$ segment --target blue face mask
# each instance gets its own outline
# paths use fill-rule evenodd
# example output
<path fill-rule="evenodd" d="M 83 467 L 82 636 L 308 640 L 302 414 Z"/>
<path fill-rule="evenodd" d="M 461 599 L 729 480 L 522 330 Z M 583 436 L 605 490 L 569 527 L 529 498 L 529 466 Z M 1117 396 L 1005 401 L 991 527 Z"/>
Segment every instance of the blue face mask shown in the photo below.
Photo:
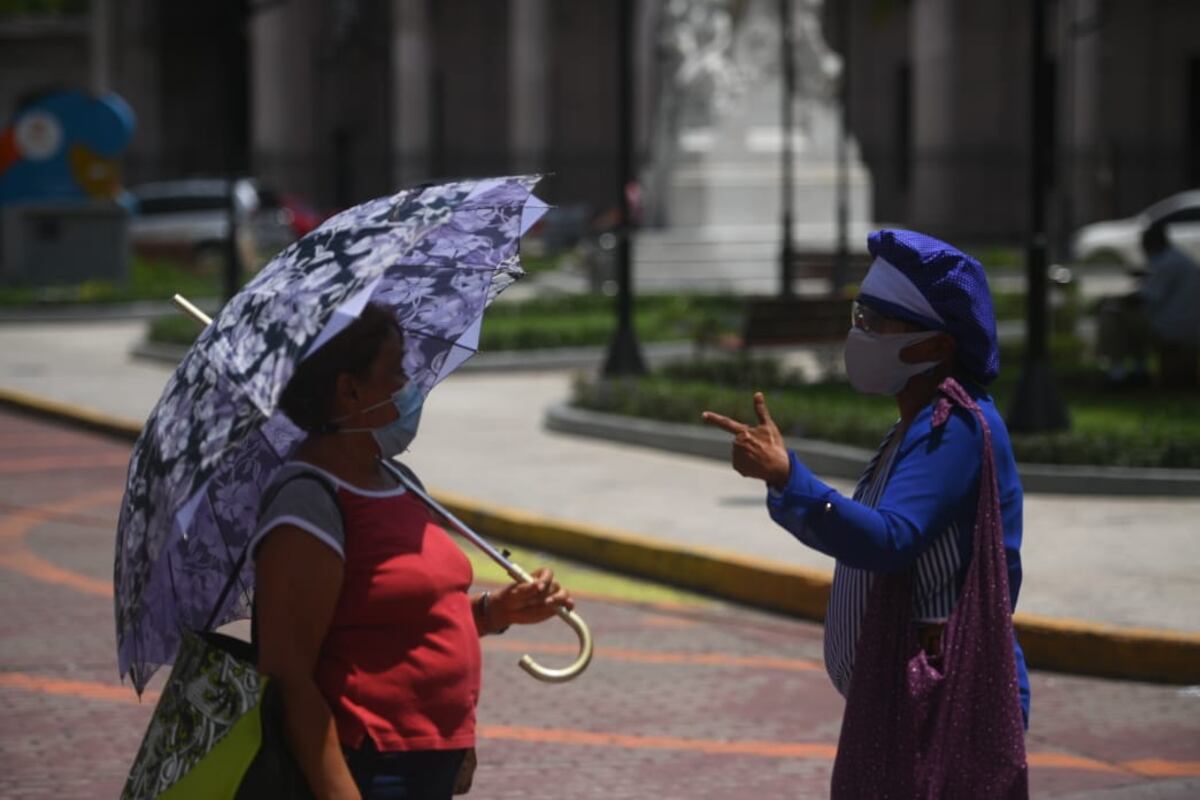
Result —
<path fill-rule="evenodd" d="M 423 406 L 424 396 L 418 384 L 411 381 L 390 397 L 333 422 L 370 411 L 389 403 L 394 404 L 399 416 L 390 423 L 378 428 L 338 428 L 340 433 L 370 433 L 379 448 L 381 458 L 389 459 L 407 450 L 416 435 Z"/>

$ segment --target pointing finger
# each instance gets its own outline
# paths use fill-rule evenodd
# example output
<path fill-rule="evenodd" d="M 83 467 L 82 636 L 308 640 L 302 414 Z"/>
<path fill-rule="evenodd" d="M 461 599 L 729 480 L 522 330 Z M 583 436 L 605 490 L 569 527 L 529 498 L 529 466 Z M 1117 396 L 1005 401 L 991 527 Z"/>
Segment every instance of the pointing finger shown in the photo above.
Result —
<path fill-rule="evenodd" d="M 760 391 L 754 394 L 754 407 L 760 424 L 773 424 L 773 422 L 764 396 Z"/>
<path fill-rule="evenodd" d="M 702 418 L 705 422 L 720 428 L 729 433 L 736 435 L 746 430 L 748 426 L 725 416 L 712 412 L 707 411 L 702 413 Z"/>

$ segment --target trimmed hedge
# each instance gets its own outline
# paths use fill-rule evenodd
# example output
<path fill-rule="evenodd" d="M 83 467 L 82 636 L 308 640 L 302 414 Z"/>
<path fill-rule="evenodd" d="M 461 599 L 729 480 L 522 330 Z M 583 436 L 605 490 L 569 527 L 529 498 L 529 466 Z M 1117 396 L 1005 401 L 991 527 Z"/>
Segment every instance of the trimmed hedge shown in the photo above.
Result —
<path fill-rule="evenodd" d="M 220 275 L 208 274 L 170 261 L 150 260 L 135 257 L 131 260 L 128 282 L 123 284 L 99 280 L 86 281 L 76 284 L 48 286 L 18 286 L 0 287 L 0 306 L 55 306 L 117 303 L 139 301 L 168 300 L 177 292 L 194 301 L 219 296 L 222 288 Z"/>
<path fill-rule="evenodd" d="M 668 421 L 699 424 L 701 411 L 710 410 L 746 421 L 753 420 L 752 393 L 758 389 L 767 393 L 773 418 L 787 435 L 803 436 L 874 449 L 897 416 L 892 398 L 857 394 L 846 382 L 836 381 L 809 384 L 771 360 L 735 358 L 675 364 L 643 378 L 608 381 L 580 378 L 576 382 L 572 403 L 581 408 Z M 1079 360 L 1080 344 L 1073 340 L 1058 340 L 1052 350 L 1056 363 L 1072 364 L 1058 371 L 1059 386 L 1071 412 L 1072 430 L 1051 434 L 1013 434 L 1014 453 L 1021 462 L 1200 469 L 1200 397 L 1194 392 L 1153 389 L 1103 389 L 1103 372 Z M 1019 354 L 1010 350 L 1001 360 L 1010 365 L 992 387 L 999 408 L 1008 409 L 1019 373 Z M 1069 353 L 1077 354 L 1074 361 L 1064 358 Z"/>
<path fill-rule="evenodd" d="M 481 334 L 480 350 L 487 351 L 602 346 L 610 342 L 615 329 L 614 299 L 600 294 L 555 296 L 515 302 L 497 302 L 487 310 Z M 708 339 L 739 330 L 741 321 L 743 299 L 733 296 L 687 295 L 647 295 L 635 299 L 635 322 L 640 341 L 649 342 Z M 178 344 L 191 344 L 198 332 L 194 324 L 180 317 L 168 317 L 152 321 L 148 334 L 151 341 Z"/>

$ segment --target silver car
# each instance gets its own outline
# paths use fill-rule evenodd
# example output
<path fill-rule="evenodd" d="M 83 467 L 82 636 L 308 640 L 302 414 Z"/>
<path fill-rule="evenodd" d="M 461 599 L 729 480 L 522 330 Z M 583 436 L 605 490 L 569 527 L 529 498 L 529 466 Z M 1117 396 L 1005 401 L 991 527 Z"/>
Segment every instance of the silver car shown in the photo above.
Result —
<path fill-rule="evenodd" d="M 188 262 L 206 269 L 216 269 L 225 264 L 229 229 L 229 182 L 225 179 L 185 179 L 141 184 L 130 189 L 137 203 L 129 225 L 130 243 L 139 254 Z M 263 203 L 263 192 L 252 179 L 244 178 L 235 180 L 233 196 L 236 212 L 238 245 L 243 265 L 254 270 L 268 257 L 295 238 L 282 209 Z"/>
<path fill-rule="evenodd" d="M 1144 263 L 1144 257 L 1140 242 L 1142 232 L 1154 224 L 1165 224 L 1171 243 L 1200 261 L 1200 188 L 1179 193 L 1155 203 L 1138 214 L 1124 219 L 1095 222 L 1077 230 L 1072 239 L 1072 253 L 1075 260 L 1135 267 Z"/>

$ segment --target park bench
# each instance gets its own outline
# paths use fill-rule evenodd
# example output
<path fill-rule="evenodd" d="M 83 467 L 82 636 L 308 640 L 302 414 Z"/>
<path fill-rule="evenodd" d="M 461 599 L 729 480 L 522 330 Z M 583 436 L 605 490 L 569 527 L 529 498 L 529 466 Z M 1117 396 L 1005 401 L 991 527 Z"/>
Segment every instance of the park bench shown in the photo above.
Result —
<path fill-rule="evenodd" d="M 844 340 L 850 325 L 850 294 L 825 295 L 797 295 L 789 297 L 757 297 L 748 299 L 739 343 L 742 348 L 758 346 L 835 343 Z M 833 268 L 833 256 L 828 253 L 801 251 L 794 256 L 793 276 L 797 278 L 831 280 Z M 851 253 L 844 279 L 845 285 L 851 286 L 860 283 L 870 265 L 871 257 L 866 253 Z"/>
<path fill-rule="evenodd" d="M 743 348 L 758 346 L 831 343 L 844 339 L 850 326 L 850 299 L 838 296 L 794 296 L 788 297 L 749 298 L 746 303 L 744 320 L 739 344 Z"/>

